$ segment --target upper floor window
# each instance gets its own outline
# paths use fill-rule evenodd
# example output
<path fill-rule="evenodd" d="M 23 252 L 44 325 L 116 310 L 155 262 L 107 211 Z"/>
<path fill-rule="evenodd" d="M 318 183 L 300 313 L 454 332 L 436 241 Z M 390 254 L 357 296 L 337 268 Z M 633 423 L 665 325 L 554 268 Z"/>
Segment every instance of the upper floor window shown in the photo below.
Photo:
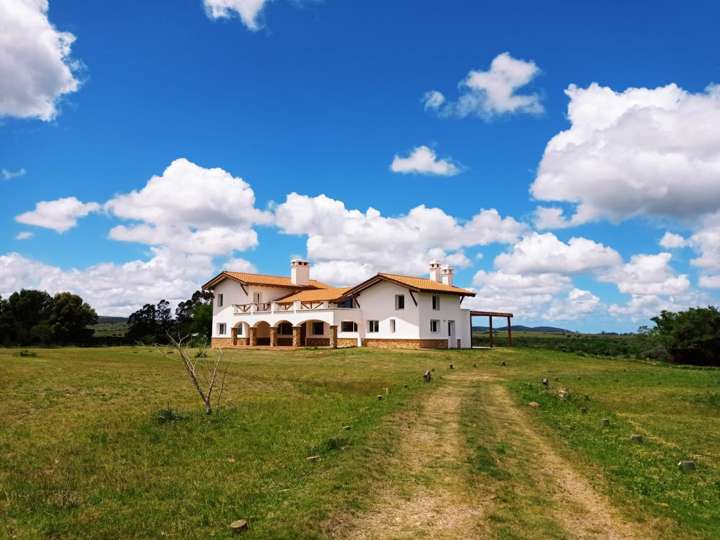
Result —
<path fill-rule="evenodd" d="M 430 331 L 433 333 L 437 333 L 439 330 L 440 320 L 436 320 L 432 319 L 434 320 L 430 320 Z"/>
<path fill-rule="evenodd" d="M 440 310 L 440 295 L 436 294 L 432 295 L 432 309 L 435 310 Z"/>
<path fill-rule="evenodd" d="M 397 294 L 399 295 L 395 295 L 395 309 L 398 310 L 403 310 L 405 306 L 405 296 L 402 294 Z"/>
<path fill-rule="evenodd" d="M 312 334 L 317 336 L 318 335 L 323 335 L 324 333 L 324 323 L 322 322 L 313 322 L 312 325 Z"/>
<path fill-rule="evenodd" d="M 224 303 L 224 296 L 222 293 L 217 295 L 217 305 L 218 307 L 222 307 Z"/>
<path fill-rule="evenodd" d="M 227 328 L 226 323 L 217 323 L 217 334 L 220 335 L 225 335 L 227 330 Z"/>
<path fill-rule="evenodd" d="M 254 292 L 253 295 L 253 301 L 256 305 L 257 304 L 261 303 L 261 293 L 259 292 Z"/>
<path fill-rule="evenodd" d="M 341 324 L 341 332 L 357 332 L 358 328 L 356 322 L 352 321 L 342 321 Z"/>
<path fill-rule="evenodd" d="M 378 333 L 379 331 L 379 321 L 377 320 L 368 320 L 368 333 Z"/>
<path fill-rule="evenodd" d="M 390 333 L 395 333 L 396 329 L 396 320 L 394 319 L 390 319 Z"/>

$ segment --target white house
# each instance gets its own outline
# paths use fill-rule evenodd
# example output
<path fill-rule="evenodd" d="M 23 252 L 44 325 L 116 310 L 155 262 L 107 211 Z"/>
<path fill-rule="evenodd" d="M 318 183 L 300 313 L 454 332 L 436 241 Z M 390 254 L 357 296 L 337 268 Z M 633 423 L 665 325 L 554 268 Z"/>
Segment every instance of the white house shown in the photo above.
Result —
<path fill-rule="evenodd" d="M 345 347 L 466 348 L 471 346 L 471 315 L 488 312 L 473 312 L 462 308 L 463 298 L 476 295 L 471 291 L 453 285 L 453 268 L 432 261 L 428 278 L 381 273 L 353 287 L 337 288 L 310 279 L 310 267 L 307 261 L 295 259 L 291 263 L 290 277 L 224 271 L 202 286 L 214 294 L 213 311 L 212 346 L 225 348 L 253 346 L 288 347 L 311 346 Z M 510 320 L 511 314 L 495 314 Z"/>

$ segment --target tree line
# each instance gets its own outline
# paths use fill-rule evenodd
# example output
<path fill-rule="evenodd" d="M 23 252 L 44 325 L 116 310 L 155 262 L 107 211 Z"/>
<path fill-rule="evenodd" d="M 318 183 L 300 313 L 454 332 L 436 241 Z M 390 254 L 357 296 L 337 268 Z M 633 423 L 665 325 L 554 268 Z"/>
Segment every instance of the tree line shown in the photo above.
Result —
<path fill-rule="evenodd" d="M 95 336 L 92 326 L 98 323 L 98 316 L 95 310 L 78 295 L 66 291 L 52 296 L 44 291 L 27 289 L 12 293 L 8 298 L 0 297 L 0 346 L 55 345 L 89 345 L 106 344 L 106 340 Z M 173 314 L 170 304 L 166 299 L 154 304 L 146 304 L 128 317 L 127 334 L 112 343 L 117 344 L 152 343 L 169 344 L 169 335 L 191 337 L 196 341 L 210 339 L 212 319 L 212 293 L 197 290 L 189 299 L 179 303 Z"/>

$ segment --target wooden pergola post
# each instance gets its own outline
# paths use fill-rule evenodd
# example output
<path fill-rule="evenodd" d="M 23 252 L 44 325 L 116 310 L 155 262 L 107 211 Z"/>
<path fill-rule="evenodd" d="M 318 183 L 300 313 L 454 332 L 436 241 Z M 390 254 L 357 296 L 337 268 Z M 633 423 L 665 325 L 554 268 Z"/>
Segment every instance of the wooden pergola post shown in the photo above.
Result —
<path fill-rule="evenodd" d="M 489 326 L 490 348 L 494 348 L 493 324 L 493 316 L 489 315 Z"/>
<path fill-rule="evenodd" d="M 508 346 L 512 348 L 512 335 L 511 320 L 511 316 L 507 316 L 507 322 L 508 342 Z"/>

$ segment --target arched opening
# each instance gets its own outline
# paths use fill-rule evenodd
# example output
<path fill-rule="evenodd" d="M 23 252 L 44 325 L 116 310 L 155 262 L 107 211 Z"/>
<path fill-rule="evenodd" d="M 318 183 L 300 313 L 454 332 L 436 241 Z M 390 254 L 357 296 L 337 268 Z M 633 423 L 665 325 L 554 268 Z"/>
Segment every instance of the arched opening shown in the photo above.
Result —
<path fill-rule="evenodd" d="M 271 342 L 270 336 L 271 332 L 269 323 L 262 321 L 258 321 L 254 326 L 254 337 L 255 345 L 260 346 L 269 346 Z"/>
<path fill-rule="evenodd" d="M 301 330 L 300 335 L 300 345 L 310 347 L 323 347 L 331 345 L 331 329 L 329 324 L 323 321 L 317 320 L 308 320 L 300 323 Z"/>
<path fill-rule="evenodd" d="M 238 322 L 231 330 L 232 342 L 233 346 L 244 346 L 248 345 L 249 329 L 249 325 L 244 322 Z"/>
<path fill-rule="evenodd" d="M 280 321 L 275 324 L 276 334 L 276 346 L 292 346 L 293 342 L 293 325 L 288 321 Z"/>

